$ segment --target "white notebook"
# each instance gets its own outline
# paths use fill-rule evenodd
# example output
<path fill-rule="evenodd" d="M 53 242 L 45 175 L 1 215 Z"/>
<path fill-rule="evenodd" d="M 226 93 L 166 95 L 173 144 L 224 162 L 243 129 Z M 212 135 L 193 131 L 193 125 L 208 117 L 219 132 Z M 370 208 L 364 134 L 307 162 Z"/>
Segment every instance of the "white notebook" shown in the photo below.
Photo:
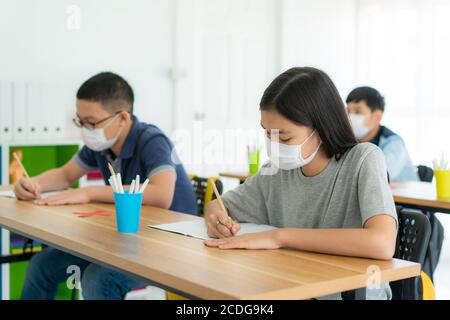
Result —
<path fill-rule="evenodd" d="M 148 227 L 179 234 L 200 239 L 207 240 L 214 239 L 207 236 L 207 230 L 204 219 L 194 221 L 180 222 L 166 224 L 152 225 L 148 225 Z M 261 225 L 250 223 L 241 223 L 240 225 L 241 227 L 238 233 L 238 235 L 249 233 L 261 232 L 275 229 L 275 227 L 268 225 Z"/>
<path fill-rule="evenodd" d="M 6 191 L 0 191 L 0 197 L 14 198 L 15 199 L 16 197 L 14 191 L 10 190 Z M 54 191 L 52 192 L 47 192 L 41 193 L 41 198 L 44 199 L 48 197 L 56 194 L 62 191 Z"/>

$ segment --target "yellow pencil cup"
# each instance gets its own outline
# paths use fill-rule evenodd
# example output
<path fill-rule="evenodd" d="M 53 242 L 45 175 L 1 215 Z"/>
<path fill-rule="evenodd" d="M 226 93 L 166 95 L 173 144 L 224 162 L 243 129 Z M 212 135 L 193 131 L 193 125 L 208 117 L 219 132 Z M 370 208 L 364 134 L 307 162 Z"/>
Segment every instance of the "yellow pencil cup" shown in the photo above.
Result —
<path fill-rule="evenodd" d="M 437 197 L 440 199 L 450 199 L 450 170 L 435 170 L 434 173 L 436 180 L 436 185 Z"/>

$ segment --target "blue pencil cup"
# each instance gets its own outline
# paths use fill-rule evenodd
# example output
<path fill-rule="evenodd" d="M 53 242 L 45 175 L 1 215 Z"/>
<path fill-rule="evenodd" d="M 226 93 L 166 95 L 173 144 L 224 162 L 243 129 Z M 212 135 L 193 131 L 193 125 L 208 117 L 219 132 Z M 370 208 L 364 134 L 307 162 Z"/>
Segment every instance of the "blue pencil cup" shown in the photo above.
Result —
<path fill-rule="evenodd" d="M 142 193 L 133 194 L 129 194 L 127 190 L 123 194 L 115 193 L 114 194 L 116 213 L 116 220 L 117 228 L 118 232 L 131 233 L 137 233 L 139 229 L 140 215 L 142 204 Z"/>

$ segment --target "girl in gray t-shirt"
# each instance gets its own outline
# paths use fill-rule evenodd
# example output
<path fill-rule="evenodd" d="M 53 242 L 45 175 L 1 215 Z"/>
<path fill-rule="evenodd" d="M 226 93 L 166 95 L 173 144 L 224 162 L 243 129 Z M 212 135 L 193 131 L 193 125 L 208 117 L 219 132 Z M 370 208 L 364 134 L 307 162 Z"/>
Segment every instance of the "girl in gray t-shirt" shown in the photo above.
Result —
<path fill-rule="evenodd" d="M 260 105 L 261 125 L 265 130 L 269 160 L 257 174 L 235 189 L 224 194 L 223 201 L 228 212 L 223 212 L 216 200 L 206 206 L 205 215 L 209 236 L 220 239 L 205 241 L 206 245 L 223 249 L 241 248 L 246 249 L 274 249 L 283 247 L 323 253 L 388 260 L 392 258 L 395 250 L 397 227 L 397 216 L 391 192 L 388 185 L 384 156 L 379 148 L 369 143 L 358 144 L 351 128 L 344 105 L 335 86 L 325 73 L 313 68 L 291 68 L 277 77 L 264 92 Z M 274 225 L 278 228 L 271 231 L 235 236 L 239 229 L 239 222 L 249 222 Z M 380 291 L 367 293 L 380 298 L 389 298 L 389 287 L 385 284 Z"/>

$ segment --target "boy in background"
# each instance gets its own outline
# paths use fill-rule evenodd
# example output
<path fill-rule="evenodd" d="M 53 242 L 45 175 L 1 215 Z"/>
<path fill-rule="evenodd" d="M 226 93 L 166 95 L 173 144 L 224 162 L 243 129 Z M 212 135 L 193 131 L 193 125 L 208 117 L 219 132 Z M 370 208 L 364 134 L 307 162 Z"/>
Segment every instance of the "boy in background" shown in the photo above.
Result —
<path fill-rule="evenodd" d="M 383 151 L 385 158 L 390 181 L 394 182 L 405 181 L 418 181 L 419 179 L 416 168 L 412 163 L 404 142 L 400 136 L 381 124 L 385 107 L 384 97 L 375 89 L 370 87 L 358 87 L 351 91 L 346 100 L 350 121 L 356 138 L 361 142 L 370 142 L 376 145 Z"/>

